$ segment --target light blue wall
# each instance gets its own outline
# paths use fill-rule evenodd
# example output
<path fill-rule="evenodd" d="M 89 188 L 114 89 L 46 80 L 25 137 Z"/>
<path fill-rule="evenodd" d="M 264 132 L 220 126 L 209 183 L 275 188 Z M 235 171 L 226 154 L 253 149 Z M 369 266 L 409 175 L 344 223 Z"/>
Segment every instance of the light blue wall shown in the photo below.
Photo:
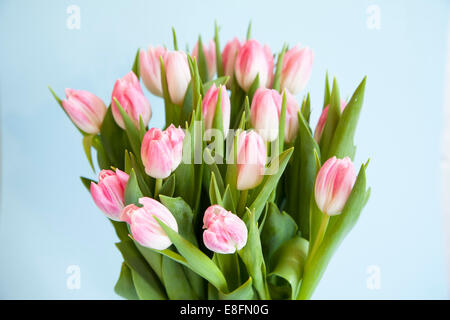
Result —
<path fill-rule="evenodd" d="M 171 25 L 176 28 L 180 45 L 189 42 L 191 49 L 199 31 L 205 39 L 212 37 L 214 18 L 222 25 L 221 37 L 222 43 L 234 36 L 244 37 L 249 19 L 253 20 L 253 36 L 278 51 L 285 41 L 292 45 L 299 42 L 315 49 L 314 71 L 308 89 L 312 93 L 313 123 L 317 120 L 321 106 L 325 70 L 338 77 L 342 95 L 349 97 L 364 75 L 368 75 L 366 98 L 357 133 L 357 165 L 371 157 L 368 175 L 372 196 L 358 223 L 334 257 L 316 293 L 315 298 L 354 298 L 369 299 L 414 298 L 448 298 L 444 257 L 439 164 L 442 123 L 442 104 L 447 22 L 450 7 L 446 1 L 314 1 L 194 1 L 2 1 L 0 5 L 0 69 L 1 137 L 2 149 L 0 239 L 0 298 L 58 298 L 66 299 L 117 298 L 112 289 L 119 274 L 121 258 L 114 245 L 116 237 L 111 226 L 97 209 L 78 179 L 80 175 L 93 176 L 83 154 L 80 136 L 50 96 L 46 85 L 51 85 L 61 96 L 65 87 L 90 90 L 108 102 L 115 79 L 129 71 L 136 49 L 151 44 L 171 44 Z M 67 7 L 73 3 L 81 8 L 81 30 L 70 30 L 66 27 Z M 81 290 L 66 289 L 67 265 L 79 265 L 81 269 Z M 381 30 L 369 30 L 366 25 L 368 5 L 378 5 L 381 13 Z M 366 268 L 371 265 L 379 266 L 381 273 L 381 290 L 368 290 Z M 154 114 L 151 126 L 161 126 L 163 122 L 162 100 L 149 95 Z"/>

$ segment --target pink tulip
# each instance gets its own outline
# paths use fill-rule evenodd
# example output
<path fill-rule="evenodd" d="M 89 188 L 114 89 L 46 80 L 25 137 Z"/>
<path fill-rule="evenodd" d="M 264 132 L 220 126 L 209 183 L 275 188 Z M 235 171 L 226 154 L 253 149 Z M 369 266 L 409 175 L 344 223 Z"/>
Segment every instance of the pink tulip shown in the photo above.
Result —
<path fill-rule="evenodd" d="M 147 51 L 141 49 L 139 55 L 139 60 L 140 74 L 145 85 L 150 92 L 157 96 L 163 97 L 161 82 L 161 65 L 160 58 L 164 58 L 167 51 L 164 47 L 159 46 L 155 47 L 150 46 Z"/>
<path fill-rule="evenodd" d="M 297 101 L 293 95 L 286 90 L 285 92 L 286 96 L 286 108 L 285 131 L 285 141 L 290 143 L 294 141 L 297 135 L 299 123 L 298 114 L 299 110 L 300 112 L 300 107 Z M 281 115 L 281 108 L 280 113 Z"/>
<path fill-rule="evenodd" d="M 230 120 L 230 99 L 227 91 L 225 87 L 220 85 L 218 89 L 215 84 L 212 84 L 210 88 L 205 95 L 202 104 L 202 108 L 203 116 L 205 124 L 205 129 L 211 129 L 213 125 L 213 121 L 216 109 L 219 91 L 221 92 L 221 105 L 223 125 L 224 136 L 226 137 L 229 128 Z"/>
<path fill-rule="evenodd" d="M 281 75 L 281 89 L 285 89 L 289 90 L 293 95 L 297 94 L 303 90 L 307 83 L 310 77 L 312 69 L 314 54 L 312 50 L 308 47 L 304 48 L 300 48 L 299 46 L 295 46 L 286 52 L 283 59 L 283 65 Z"/>
<path fill-rule="evenodd" d="M 222 53 L 222 60 L 224 72 L 225 75 L 230 77 L 230 79 L 227 83 L 227 88 L 231 88 L 231 82 L 233 78 L 234 74 L 234 70 L 236 58 L 239 51 L 241 47 L 241 42 L 237 39 L 239 38 L 235 38 L 231 41 L 230 41 L 226 44 Z"/>
<path fill-rule="evenodd" d="M 67 98 L 62 100 L 63 107 L 76 126 L 84 132 L 90 134 L 97 134 L 100 130 L 103 120 L 107 110 L 105 105 L 102 100 L 90 92 L 82 90 L 76 90 L 67 88 L 65 91 Z"/>
<path fill-rule="evenodd" d="M 247 228 L 244 222 L 236 215 L 218 205 L 211 205 L 205 212 L 203 222 L 204 223 L 203 228 L 206 229 L 203 234 L 203 240 L 206 247 L 212 251 L 223 254 L 231 254 L 241 249 L 246 245 L 248 234 Z"/>
<path fill-rule="evenodd" d="M 247 92 L 258 74 L 259 74 L 259 79 L 260 87 L 270 87 L 273 79 L 273 68 L 274 64 L 273 60 L 273 56 L 269 47 L 267 46 L 262 46 L 257 40 L 249 40 L 241 47 L 236 58 L 235 65 L 235 74 L 238 84 Z"/>
<path fill-rule="evenodd" d="M 128 174 L 116 168 L 116 171 L 108 170 L 101 170 L 99 174 L 99 180 L 98 184 L 92 182 L 90 189 L 93 200 L 102 212 L 111 219 L 116 221 L 120 221 L 119 217 L 121 212 L 124 207 L 124 196 L 125 188 L 129 178 Z"/>
<path fill-rule="evenodd" d="M 140 85 L 139 81 L 135 74 L 131 71 L 122 78 L 117 80 L 114 86 L 111 102 L 112 112 L 114 118 L 117 124 L 123 129 L 125 129 L 125 125 L 120 112 L 114 100 L 115 97 L 133 122 L 136 127 L 139 128 L 139 118 L 141 117 L 144 124 L 146 126 L 151 118 L 152 112 L 149 101 L 145 97 Z"/>
<path fill-rule="evenodd" d="M 164 131 L 157 128 L 151 128 L 144 136 L 141 148 L 141 157 L 145 168 L 145 172 L 150 176 L 157 179 L 167 178 L 178 166 L 182 159 L 182 148 L 184 136 L 184 133 L 182 129 L 176 128 L 173 124 Z"/>
<path fill-rule="evenodd" d="M 281 108 L 282 98 L 280 94 L 275 90 L 271 89 L 259 88 L 255 93 L 252 101 L 250 113 L 252 125 L 267 143 L 273 141 L 278 138 L 279 122 L 279 116 Z"/>
<path fill-rule="evenodd" d="M 330 216 L 336 215 L 341 213 L 351 192 L 356 179 L 356 173 L 352 161 L 347 157 L 340 159 L 334 157 L 327 160 L 321 168 L 317 176 L 315 184 L 315 198 L 317 205 L 322 212 Z"/>
<path fill-rule="evenodd" d="M 264 176 L 265 166 L 267 159 L 267 152 L 265 143 L 262 137 L 254 131 L 245 132 L 245 131 L 238 136 L 237 153 L 237 190 L 246 190 L 254 188 L 260 184 Z"/>
<path fill-rule="evenodd" d="M 179 105 L 183 104 L 185 95 L 189 84 L 191 79 L 191 76 L 186 54 L 180 51 L 169 51 L 165 56 L 164 60 L 164 64 L 165 68 L 169 94 L 171 99 L 174 104 Z"/>
<path fill-rule="evenodd" d="M 205 45 L 207 44 L 203 43 L 202 44 L 204 55 L 206 59 L 209 79 L 212 79 L 214 75 L 216 72 L 216 51 L 215 42 L 211 39 L 208 46 Z M 197 42 L 193 50 L 192 55 L 194 57 L 198 59 L 198 42 Z"/>
<path fill-rule="evenodd" d="M 158 250 L 162 250 L 166 249 L 171 245 L 171 241 L 158 222 L 155 217 L 165 224 L 174 231 L 178 232 L 178 227 L 177 222 L 171 212 L 164 206 L 156 200 L 147 197 L 143 197 L 138 200 L 142 207 L 131 204 L 125 207 L 120 217 L 122 221 L 127 222 L 130 226 L 131 233 L 134 239 L 143 246 Z"/>
<path fill-rule="evenodd" d="M 315 129 L 314 136 L 315 141 L 318 143 L 319 143 L 325 126 L 327 118 L 329 106 L 328 104 L 323 110 L 320 117 L 318 121 L 318 123 Z M 341 112 L 345 109 L 346 105 L 347 105 L 345 101 L 341 99 Z"/>

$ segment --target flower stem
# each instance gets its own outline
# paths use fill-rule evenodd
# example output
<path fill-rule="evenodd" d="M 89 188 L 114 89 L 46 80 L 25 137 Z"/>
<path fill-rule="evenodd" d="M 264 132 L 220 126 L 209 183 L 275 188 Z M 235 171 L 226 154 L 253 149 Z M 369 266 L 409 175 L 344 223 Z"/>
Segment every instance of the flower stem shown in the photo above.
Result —
<path fill-rule="evenodd" d="M 324 237 L 330 217 L 326 214 L 324 214 L 321 220 L 321 224 L 320 224 L 316 239 L 312 248 L 311 252 L 310 257 L 313 257 L 314 256 Z"/>
<path fill-rule="evenodd" d="M 245 209 L 246 203 L 247 202 L 248 190 L 243 190 L 240 195 L 238 207 L 238 212 L 237 210 L 238 215 L 244 214 L 243 213 Z"/>
<path fill-rule="evenodd" d="M 156 200 L 158 200 L 158 196 L 161 188 L 162 186 L 162 179 L 158 179 L 160 178 L 156 179 L 155 187 L 154 198 Z"/>

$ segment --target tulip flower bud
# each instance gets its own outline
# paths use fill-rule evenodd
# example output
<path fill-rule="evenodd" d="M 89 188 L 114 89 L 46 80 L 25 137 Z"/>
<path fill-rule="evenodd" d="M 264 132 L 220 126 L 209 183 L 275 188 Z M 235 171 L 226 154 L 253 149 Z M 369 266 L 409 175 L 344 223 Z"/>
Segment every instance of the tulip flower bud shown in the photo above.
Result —
<path fill-rule="evenodd" d="M 241 47 L 236 58 L 235 65 L 235 74 L 237 81 L 241 87 L 247 92 L 259 73 L 259 81 L 260 87 L 270 87 L 273 79 L 273 68 L 274 64 L 273 60 L 273 56 L 268 46 L 262 46 L 257 40 L 249 40 Z"/>
<path fill-rule="evenodd" d="M 174 231 L 178 232 L 178 227 L 177 222 L 172 214 L 164 205 L 153 199 L 147 197 L 143 197 L 138 200 L 142 207 L 139 207 L 133 204 L 126 206 L 120 216 L 121 220 L 127 222 L 130 226 L 131 233 L 134 239 L 143 246 L 158 250 L 162 250 L 166 249 L 171 245 L 171 241 L 158 222 L 155 217 L 165 224 Z"/>
<path fill-rule="evenodd" d="M 166 178 L 177 168 L 181 161 L 182 157 L 182 148 L 184 136 L 183 130 L 172 125 L 164 131 L 157 128 L 151 128 L 144 136 L 141 148 L 141 157 L 145 168 L 145 172 L 150 176 L 156 179 L 161 179 Z"/>
<path fill-rule="evenodd" d="M 205 212 L 203 222 L 204 223 L 203 228 L 206 229 L 203 234 L 203 240 L 206 247 L 212 251 L 223 254 L 231 254 L 241 249 L 246 245 L 248 234 L 247 228 L 244 222 L 236 215 L 218 205 L 211 205 Z"/>
<path fill-rule="evenodd" d="M 205 129 L 211 129 L 213 125 L 214 115 L 215 115 L 219 91 L 221 92 L 221 105 L 223 125 L 224 136 L 227 135 L 230 123 L 230 99 L 227 91 L 225 87 L 220 85 L 218 89 L 215 84 L 212 84 L 210 88 L 205 95 L 202 104 L 202 108 L 203 116 L 205 124 Z"/>
<path fill-rule="evenodd" d="M 140 74 L 145 85 L 148 90 L 155 95 L 162 97 L 163 95 L 161 83 L 161 65 L 160 58 L 164 58 L 167 51 L 166 49 L 160 46 L 154 47 L 150 46 L 147 51 L 141 49 L 139 55 L 139 60 Z"/>
<path fill-rule="evenodd" d="M 179 105 L 183 105 L 184 99 L 191 77 L 189 66 L 187 60 L 186 53 L 179 51 L 169 51 L 165 56 L 164 60 L 164 64 L 165 68 L 169 94 L 171 99 L 174 104 Z"/>
<path fill-rule="evenodd" d="M 352 161 L 347 157 L 340 159 L 334 157 L 327 160 L 321 168 L 317 176 L 315 184 L 315 199 L 318 207 L 323 213 L 329 216 L 337 215 L 341 213 L 351 192 L 356 179 L 356 173 Z"/>
<path fill-rule="evenodd" d="M 232 79 L 227 82 L 227 88 L 231 88 L 231 80 L 233 79 L 235 63 L 237 55 L 241 47 L 241 44 L 237 37 L 235 38 L 231 41 L 230 41 L 226 44 L 222 53 L 222 60 L 224 72 L 225 75 L 230 77 L 230 79 Z"/>
<path fill-rule="evenodd" d="M 129 178 L 128 174 L 116 168 L 116 171 L 108 170 L 101 170 L 99 174 L 99 179 L 98 184 L 92 182 L 90 188 L 91 194 L 95 203 L 103 213 L 111 219 L 116 221 L 120 221 L 119 217 L 124 206 L 124 196 L 125 188 Z"/>
<path fill-rule="evenodd" d="M 314 138 L 317 143 L 319 143 L 325 126 L 327 118 L 329 108 L 328 104 L 323 110 L 316 126 L 314 134 Z M 341 112 L 345 109 L 346 105 L 347 105 L 345 101 L 341 99 L 340 103 L 341 111 Z"/>
<path fill-rule="evenodd" d="M 250 113 L 252 125 L 267 143 L 273 141 L 278 138 L 279 122 L 279 116 L 281 108 L 282 98 L 280 94 L 276 90 L 270 89 L 259 88 L 255 93 L 252 101 Z"/>
<path fill-rule="evenodd" d="M 285 131 L 285 141 L 289 143 L 293 142 L 297 135 L 299 123 L 298 122 L 298 112 L 300 111 L 300 107 L 297 101 L 293 95 L 286 90 L 285 92 L 286 96 L 286 108 Z M 280 112 L 281 114 L 281 109 Z"/>
<path fill-rule="evenodd" d="M 62 100 L 63 107 L 76 126 L 84 132 L 90 134 L 97 134 L 100 130 L 100 128 L 107 110 L 105 105 L 102 100 L 90 92 L 82 90 L 76 90 L 67 88 L 65 91 L 67 98 Z"/>
<path fill-rule="evenodd" d="M 215 43 L 212 39 L 211 41 L 210 39 L 209 46 L 206 46 L 204 42 L 202 44 L 204 55 L 206 59 L 209 79 L 212 79 L 214 75 L 216 72 L 216 50 Z M 192 55 L 194 57 L 198 59 L 198 42 L 197 42 L 193 50 Z"/>
<path fill-rule="evenodd" d="M 146 126 L 151 118 L 152 112 L 149 101 L 145 97 L 140 85 L 139 81 L 135 74 L 131 71 L 122 78 L 117 80 L 114 86 L 111 102 L 112 112 L 114 118 L 117 124 L 123 129 L 125 129 L 125 124 L 122 118 L 122 116 L 113 98 L 117 99 L 117 100 L 133 122 L 136 127 L 139 128 L 139 117 L 141 117 L 144 124 Z"/>
<path fill-rule="evenodd" d="M 308 47 L 304 48 L 299 48 L 297 45 L 286 52 L 283 59 L 283 65 L 281 75 L 281 89 L 285 89 L 289 90 L 293 95 L 297 94 L 303 90 L 307 83 L 309 79 L 311 74 L 313 61 L 314 57 L 313 51 Z"/>
<path fill-rule="evenodd" d="M 237 190 L 246 190 L 254 188 L 260 184 L 264 176 L 265 166 L 267 159 L 267 150 L 263 139 L 260 135 L 253 131 L 246 132 L 244 131 L 238 136 L 237 153 Z"/>

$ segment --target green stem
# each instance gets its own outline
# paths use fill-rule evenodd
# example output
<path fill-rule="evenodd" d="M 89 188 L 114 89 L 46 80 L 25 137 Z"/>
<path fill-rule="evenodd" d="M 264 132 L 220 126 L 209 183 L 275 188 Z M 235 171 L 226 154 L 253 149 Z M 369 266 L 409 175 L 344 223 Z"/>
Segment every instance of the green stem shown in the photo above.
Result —
<path fill-rule="evenodd" d="M 156 200 L 158 200 L 158 196 L 161 188 L 162 186 L 162 179 L 158 179 L 160 178 L 156 179 L 155 187 L 154 198 Z"/>
<path fill-rule="evenodd" d="M 248 195 L 248 190 L 243 190 L 240 195 L 238 207 L 238 212 L 237 210 L 238 215 L 244 214 L 243 213 L 245 209 L 246 204 Z"/>
<path fill-rule="evenodd" d="M 307 257 L 310 258 L 314 257 L 314 256 L 324 237 L 326 230 L 330 218 L 331 217 L 326 214 L 324 214 L 321 220 L 321 223 L 318 231 L 317 236 L 309 256 Z"/>

